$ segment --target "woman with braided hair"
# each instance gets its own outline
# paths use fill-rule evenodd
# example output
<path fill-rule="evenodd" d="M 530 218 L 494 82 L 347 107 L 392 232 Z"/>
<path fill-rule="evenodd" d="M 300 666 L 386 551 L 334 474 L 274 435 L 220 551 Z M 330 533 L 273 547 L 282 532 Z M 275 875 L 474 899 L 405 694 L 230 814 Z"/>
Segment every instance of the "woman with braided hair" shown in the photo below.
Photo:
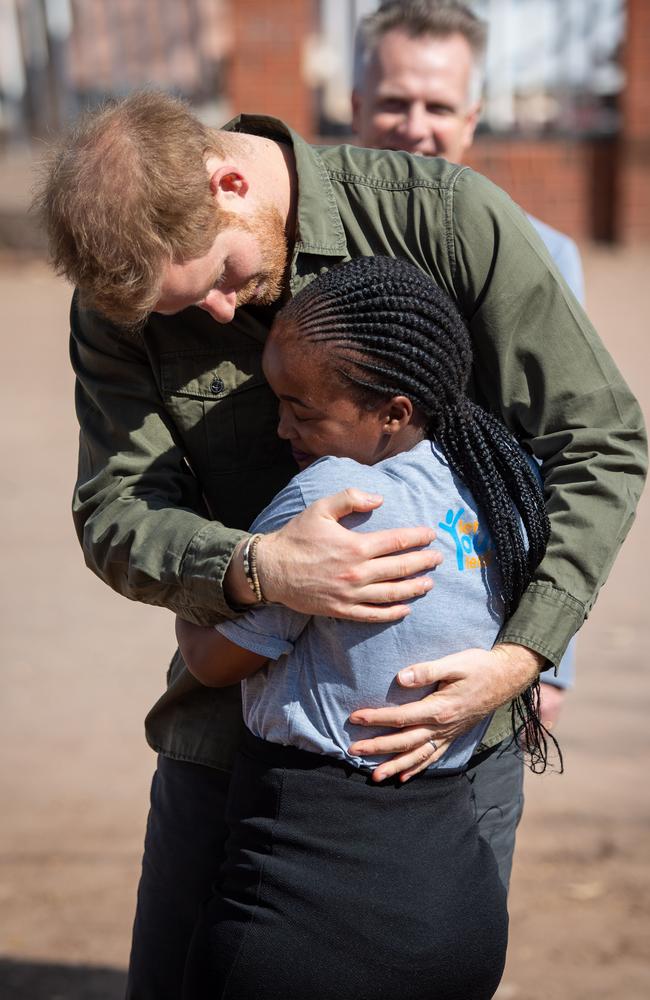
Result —
<path fill-rule="evenodd" d="M 204 683 L 223 686 L 241 680 L 246 733 L 234 770 L 228 812 L 230 836 L 217 893 L 206 911 L 204 931 L 211 958 L 214 998 L 348 1000 L 486 1000 L 494 994 L 502 974 L 507 940 L 506 893 L 489 846 L 480 838 L 465 771 L 489 724 L 489 717 L 449 744 L 430 740 L 425 751 L 404 752 L 387 781 L 370 733 L 349 721 L 356 705 L 404 704 L 411 695 L 395 683 L 396 664 L 434 658 L 474 645 L 488 649 L 519 599 L 545 549 L 549 528 L 539 481 L 531 462 L 501 423 L 470 400 L 465 392 L 473 363 L 468 333 L 454 303 L 415 267 L 403 261 L 365 257 L 323 273 L 279 313 L 264 350 L 263 366 L 280 406 L 279 435 L 289 441 L 300 472 L 256 520 L 245 560 L 251 585 L 263 600 L 255 565 L 256 537 L 274 530 L 312 502 L 350 483 L 384 498 L 371 515 L 350 515 L 348 525 L 360 531 L 426 522 L 437 528 L 445 559 L 400 623 L 371 625 L 311 617 L 263 603 L 236 619 L 207 630 L 178 620 L 177 635 L 188 668 Z M 513 711 L 513 725 L 521 730 L 533 763 L 545 762 L 546 744 L 536 718 L 534 692 L 528 691 Z"/>

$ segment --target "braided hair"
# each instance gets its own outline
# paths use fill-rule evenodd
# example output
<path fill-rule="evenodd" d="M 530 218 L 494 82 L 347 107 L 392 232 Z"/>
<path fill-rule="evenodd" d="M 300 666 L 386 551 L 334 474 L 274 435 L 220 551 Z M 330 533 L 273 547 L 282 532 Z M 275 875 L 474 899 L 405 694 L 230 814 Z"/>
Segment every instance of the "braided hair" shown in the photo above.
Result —
<path fill-rule="evenodd" d="M 454 302 L 415 266 L 403 260 L 369 256 L 353 260 L 320 275 L 285 306 L 279 316 L 307 340 L 327 346 L 327 360 L 341 380 L 353 388 L 360 404 L 370 406 L 397 395 L 407 396 L 426 423 L 426 435 L 440 446 L 451 468 L 470 489 L 483 514 L 496 551 L 501 578 L 501 597 L 506 618 L 514 611 L 546 549 L 550 528 L 539 481 L 517 442 L 502 422 L 468 398 L 466 391 L 472 364 L 472 348 L 467 328 Z M 545 769 L 547 757 L 547 733 L 539 718 L 539 681 L 512 702 L 513 729 L 521 735 L 533 769 Z"/>

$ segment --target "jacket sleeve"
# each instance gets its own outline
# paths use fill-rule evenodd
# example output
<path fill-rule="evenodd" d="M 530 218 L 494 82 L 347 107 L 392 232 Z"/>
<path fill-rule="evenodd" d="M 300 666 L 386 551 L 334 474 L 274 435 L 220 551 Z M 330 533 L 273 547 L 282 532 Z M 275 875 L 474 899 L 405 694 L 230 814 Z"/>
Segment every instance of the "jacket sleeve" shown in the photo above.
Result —
<path fill-rule="evenodd" d="M 523 644 L 541 653 L 557 666 L 570 639 L 590 611 L 631 524 L 647 469 L 647 443 L 640 407 L 522 211 L 504 193 L 482 177 L 466 169 L 457 175 L 454 193 L 448 207 L 450 261 L 457 298 L 470 326 L 474 350 L 474 375 L 477 398 L 500 417 L 541 462 L 551 534 L 547 552 L 513 616 L 505 624 L 499 640 Z"/>
<path fill-rule="evenodd" d="M 113 589 L 132 600 L 165 607 L 198 624 L 211 624 L 234 615 L 223 594 L 223 578 L 236 543 L 246 534 L 210 520 L 200 487 L 186 460 L 174 428 L 164 408 L 143 340 L 111 326 L 104 318 L 79 308 L 75 295 L 71 311 L 71 358 L 76 377 L 76 407 L 80 428 L 78 479 L 73 499 L 73 517 L 87 565 Z"/>

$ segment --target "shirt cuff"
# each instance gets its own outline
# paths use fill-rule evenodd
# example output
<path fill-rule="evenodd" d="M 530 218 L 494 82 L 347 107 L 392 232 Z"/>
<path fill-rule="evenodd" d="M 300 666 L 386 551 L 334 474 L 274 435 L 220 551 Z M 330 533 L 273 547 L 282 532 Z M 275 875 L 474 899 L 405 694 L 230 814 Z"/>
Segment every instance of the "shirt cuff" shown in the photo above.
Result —
<path fill-rule="evenodd" d="M 249 536 L 249 532 L 227 528 L 217 522 L 207 522 L 192 538 L 184 555 L 181 568 L 181 578 L 188 606 L 187 610 L 206 610 L 223 617 L 230 619 L 242 613 L 229 604 L 224 593 L 223 582 L 235 548 L 240 540 Z"/>
<path fill-rule="evenodd" d="M 584 605 L 565 591 L 560 590 L 549 583 L 541 582 L 532 582 L 524 593 L 517 608 L 509 620 L 504 624 L 497 641 L 501 643 L 512 643 L 522 645 L 538 652 L 547 658 L 552 666 L 558 667 L 571 639 L 581 626 L 586 616 Z"/>

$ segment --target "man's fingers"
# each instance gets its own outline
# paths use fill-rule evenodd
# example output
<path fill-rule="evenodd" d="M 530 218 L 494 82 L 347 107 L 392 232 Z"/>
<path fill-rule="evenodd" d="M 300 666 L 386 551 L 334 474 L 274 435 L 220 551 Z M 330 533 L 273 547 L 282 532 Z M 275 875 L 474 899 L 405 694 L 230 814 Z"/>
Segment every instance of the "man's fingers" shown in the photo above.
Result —
<path fill-rule="evenodd" d="M 381 506 L 383 499 L 380 495 L 366 493 L 358 489 L 351 487 L 330 496 L 322 498 L 315 502 L 310 506 L 322 516 L 333 518 L 338 521 L 343 517 L 356 511 L 360 512 L 369 511 Z"/>
<path fill-rule="evenodd" d="M 440 552 L 431 548 L 417 551 L 406 552 L 400 555 L 396 555 L 374 558 L 364 564 L 363 568 L 358 571 L 359 582 L 366 584 L 371 584 L 379 582 L 399 580 L 429 571 L 441 564 L 443 558 Z"/>
<path fill-rule="evenodd" d="M 432 717 L 434 713 L 433 697 L 400 706 L 393 706 L 375 709 L 362 709 L 354 712 L 348 717 L 351 724 L 359 725 L 387 727 L 397 729 L 401 729 L 411 726 L 420 726 L 432 723 Z M 380 752 L 392 752 L 390 748 Z M 380 737 L 379 739 L 388 739 L 391 737 Z"/>
<path fill-rule="evenodd" d="M 430 741 L 426 741 L 412 751 L 398 755 L 378 766 L 373 772 L 373 781 L 379 782 L 398 774 L 402 783 L 428 767 L 443 756 L 450 744 L 446 741 L 437 743 L 435 751 Z"/>
<path fill-rule="evenodd" d="M 428 761 L 417 763 L 411 768 L 409 768 L 400 772 L 400 781 L 405 782 L 429 766 L 443 756 L 449 745 L 449 743 L 439 744 L 438 751 L 432 754 L 428 760 Z"/>
<path fill-rule="evenodd" d="M 429 727 L 417 727 L 406 731 L 383 735 L 370 739 L 360 739 L 350 745 L 348 752 L 354 756 L 373 756 L 387 754 L 401 754 L 409 752 L 426 744 L 431 750 L 431 745 L 428 741 L 434 737 L 433 730 Z"/>
<path fill-rule="evenodd" d="M 371 604 L 343 605 L 333 606 L 331 616 L 341 620 L 371 623 L 384 623 L 398 621 L 406 617 L 411 613 L 408 604 L 394 603 L 396 604 L 378 605 Z"/>
<path fill-rule="evenodd" d="M 428 576 L 413 577 L 405 580 L 390 580 L 385 582 L 372 584 L 358 589 L 356 596 L 359 603 L 366 605 L 380 605 L 401 603 L 423 595 L 431 590 L 434 584 L 433 580 Z"/>
<path fill-rule="evenodd" d="M 398 672 L 397 679 L 400 685 L 404 687 L 415 687 L 430 686 L 442 680 L 451 681 L 460 679 L 466 674 L 468 666 L 472 665 L 475 659 L 475 653 L 484 654 L 482 650 L 467 650 L 460 654 L 451 654 L 433 661 L 427 661 L 411 665 Z"/>
<path fill-rule="evenodd" d="M 372 559 L 426 546 L 430 544 L 436 537 L 436 533 L 433 528 L 425 526 L 419 526 L 410 528 L 403 528 L 370 532 L 364 535 L 364 543 L 367 557 Z"/>

